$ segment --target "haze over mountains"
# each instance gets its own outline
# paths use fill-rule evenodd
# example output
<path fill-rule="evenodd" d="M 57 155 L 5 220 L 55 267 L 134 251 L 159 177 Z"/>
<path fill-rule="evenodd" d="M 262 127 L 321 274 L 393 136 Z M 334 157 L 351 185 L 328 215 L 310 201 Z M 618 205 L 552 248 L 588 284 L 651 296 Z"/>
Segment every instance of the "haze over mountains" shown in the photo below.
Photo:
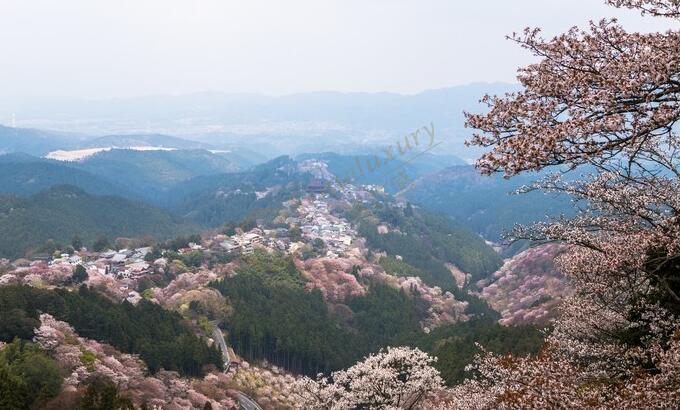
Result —
<path fill-rule="evenodd" d="M 70 163 L 42 159 L 22 154 L 0 155 L 0 193 L 19 195 L 26 199 L 6 195 L 3 200 L 7 210 L 20 209 L 27 219 L 13 218 L 20 213 L 6 214 L 4 221 L 19 221 L 20 225 L 0 223 L 0 232 L 6 239 L 15 237 L 19 226 L 32 218 L 37 229 L 32 237 L 29 230 L 21 231 L 22 240 L 12 240 L 0 249 L 0 255 L 16 257 L 50 239 L 65 241 L 69 235 L 78 234 L 90 240 L 93 232 L 109 235 L 112 240 L 121 235 L 145 232 L 159 238 L 167 237 L 171 232 L 182 232 L 178 225 L 212 227 L 246 220 L 273 220 L 281 207 L 281 203 L 303 196 L 313 176 L 299 170 L 303 161 L 328 161 L 330 169 L 339 170 L 354 166 L 357 158 L 327 153 L 318 155 L 308 154 L 297 160 L 284 156 L 244 170 L 225 168 L 205 161 L 211 154 L 207 151 L 182 150 L 141 152 L 126 150 L 116 150 L 94 155 L 80 162 Z M 454 166 L 435 173 L 427 173 L 413 164 L 395 165 L 408 167 L 416 179 L 398 195 L 426 209 L 443 213 L 457 223 L 489 240 L 500 241 L 502 233 L 511 227 L 516 218 L 531 221 L 568 211 L 568 202 L 540 195 L 527 199 L 510 195 L 508 191 L 526 180 L 516 181 L 477 179 L 471 166 Z M 82 200 L 46 201 L 55 186 L 71 187 Z M 117 230 L 109 225 L 111 220 L 135 220 L 141 230 Z M 380 172 L 359 177 L 359 183 L 382 185 L 386 179 Z M 48 223 L 51 218 L 69 223 L 69 227 Z M 81 230 L 75 220 L 90 221 Z M 44 223 L 51 227 L 47 230 L 41 228 Z M 135 212 L 135 207 L 149 211 Z M 384 168 L 384 172 L 392 172 L 392 168 Z M 127 205 L 110 207 L 115 203 Z M 169 218 L 163 223 L 159 217 Z"/>
<path fill-rule="evenodd" d="M 546 220 L 548 216 L 556 217 L 562 214 L 572 214 L 575 209 L 567 197 L 535 191 L 519 195 L 515 192 L 522 187 L 528 185 L 546 175 L 526 174 L 507 179 L 499 175 L 491 176 L 482 176 L 471 166 L 466 166 L 453 166 L 422 176 L 411 183 L 398 194 L 413 202 L 422 204 L 430 209 L 444 213 L 458 223 L 466 226 L 491 241 L 501 241 L 504 234 L 509 232 L 515 224 L 528 224 Z"/>
<path fill-rule="evenodd" d="M 190 375 L 230 377 L 239 390 L 220 395 L 223 404 L 247 391 L 271 409 L 286 408 L 292 399 L 236 384 L 244 371 L 229 373 L 237 360 L 274 363 L 288 377 L 342 369 L 387 345 L 416 346 L 442 359 L 437 368 L 451 385 L 461 380 L 480 340 L 496 352 L 535 353 L 543 339 L 533 323 L 548 324 L 568 287 L 547 263 L 532 264 L 534 252 L 520 253 L 509 268 L 503 258 L 520 252 L 526 244 L 510 248 L 498 246 L 503 231 L 517 220 L 528 222 L 566 209 L 564 200 L 534 195 L 517 199 L 508 193 L 532 179 L 483 178 L 465 159 L 461 109 L 474 109 L 481 88 L 508 89 L 505 85 L 472 85 L 405 96 L 386 93 L 312 93 L 278 97 L 208 94 L 61 105 L 58 110 L 45 106 L 30 112 L 42 118 L 24 121 L 57 130 L 0 126 L 0 312 L 10 320 L 0 323 L 0 340 L 11 341 L 17 333 L 28 341 L 45 318 L 39 311 L 59 316 L 61 331 L 93 339 L 79 339 L 80 347 L 103 341 L 113 346 L 95 360 L 138 352 L 142 361 L 130 367 L 140 374 L 167 378 L 160 384 L 168 387 Z M 145 328 L 153 316 L 171 327 L 162 333 L 184 335 L 160 344 L 127 342 L 152 338 Z M 61 312 L 59 306 L 85 304 L 93 313 Z M 215 346 L 222 329 L 226 330 L 221 356 Z M 170 400 L 174 393 L 155 391 L 156 400 Z M 36 305 L 9 301 L 28 297 L 40 299 Z M 518 306 L 509 294 L 533 299 Z M 209 399 L 193 394 L 194 408 Z M 520 318 L 508 328 L 496 321 Z M 143 388 L 130 387 L 123 391 L 150 394 Z M 110 321 L 116 326 L 100 328 L 91 324 Z M 530 275 L 513 277 L 530 266 Z M 179 372 L 167 377 L 160 368 Z M 288 383 L 268 381 L 260 387 Z"/>
<path fill-rule="evenodd" d="M 28 197 L 20 197 L 4 194 L 0 194 L 0 248 L 2 257 L 16 258 L 24 256 L 31 248 L 40 251 L 39 246 L 51 240 L 59 244 L 69 243 L 74 236 L 79 236 L 84 241 L 91 243 L 100 237 L 110 238 L 152 235 L 158 239 L 167 239 L 196 229 L 168 212 L 154 207 L 115 196 L 92 196 L 73 186 L 67 185 L 56 185 L 50 188 Z"/>
<path fill-rule="evenodd" d="M 1 7 L 0 124 L 0 410 L 325 410 L 680 409 L 680 30 L 680 0 L 610 0 L 457 2 L 448 0 L 142 1 L 8 1 Z"/>
<path fill-rule="evenodd" d="M 361 150 L 372 149 L 378 144 L 389 144 L 420 127 L 433 124 L 441 141 L 440 152 L 458 155 L 469 160 L 475 156 L 475 150 L 465 150 L 462 143 L 469 135 L 463 128 L 463 110 L 478 111 L 484 108 L 477 102 L 484 93 L 499 94 L 516 89 L 514 85 L 500 83 L 488 84 L 481 83 L 426 91 L 417 94 L 313 92 L 275 97 L 252 94 L 235 94 L 203 93 L 174 96 L 158 96 L 100 101 L 46 101 L 39 104 L 0 102 L 0 123 L 10 124 L 14 117 L 20 126 L 60 130 L 88 135 L 161 133 L 178 136 L 219 149 L 236 145 L 254 150 L 271 158 L 278 155 L 328 151 L 356 153 Z"/>
<path fill-rule="evenodd" d="M 316 93 L 279 97 L 207 94 L 59 106 L 59 112 L 46 107 L 31 112 L 44 118 L 28 121 L 54 130 L 0 126 L 0 312 L 9 321 L 0 320 L 0 341 L 31 340 L 37 327 L 54 315 L 64 322 L 56 326 L 92 351 L 97 342 L 112 344 L 93 360 L 108 361 L 125 353 L 139 353 L 141 360 L 127 369 L 107 370 L 111 375 L 133 370 L 166 387 L 192 376 L 232 378 L 229 386 L 219 385 L 221 407 L 248 392 L 259 403 L 273 403 L 267 409 L 289 408 L 292 399 L 281 392 L 270 398 L 272 386 L 287 386 L 291 378 L 342 369 L 387 345 L 412 345 L 440 358 L 437 368 L 449 385 L 461 381 L 480 341 L 498 353 L 536 353 L 543 339 L 534 324 L 548 325 L 569 286 L 547 261 L 534 262 L 537 252 L 526 251 L 506 262 L 529 244 L 501 247 L 502 233 L 517 221 L 528 222 L 569 210 L 565 200 L 537 195 L 513 197 L 509 193 L 532 178 L 482 177 L 466 160 L 461 110 L 476 107 L 471 101 L 487 84 L 424 92 L 416 95 Z M 283 377 L 247 388 L 239 360 L 253 362 L 255 371 L 274 363 Z M 121 391 L 153 397 L 158 403 L 175 399 L 169 386 L 150 394 L 143 381 Z M 184 336 L 161 343 L 127 343 L 154 337 L 146 329 L 154 319 L 163 322 L 163 334 Z M 200 408 L 211 394 L 206 391 L 184 407 Z M 87 311 L 60 312 L 59 305 L 81 306 L 87 302 Z M 70 365 L 57 356 L 54 362 L 68 370 Z M 215 344 L 224 329 L 224 344 Z M 161 369 L 179 371 L 168 377 Z"/>
<path fill-rule="evenodd" d="M 423 112 L 435 119 L 450 116 L 450 111 L 469 104 L 469 96 L 478 94 L 481 84 L 404 96 L 389 94 L 346 94 L 322 93 L 274 97 L 208 95 L 140 100 L 131 107 L 124 102 L 109 102 L 116 118 L 135 120 L 139 112 L 151 109 L 149 104 L 157 103 L 155 120 L 168 125 L 189 115 L 207 115 L 197 122 L 185 122 L 192 128 L 202 121 L 252 121 L 264 127 L 284 117 L 298 120 L 307 125 L 322 121 L 349 122 L 365 128 L 356 141 L 354 131 L 325 130 L 318 138 L 301 137 L 289 141 L 287 133 L 298 133 L 294 130 L 261 132 L 251 135 L 244 129 L 230 143 L 211 135 L 179 137 L 161 134 L 108 134 L 102 136 L 0 126 L 0 165 L 0 192 L 28 196 L 40 193 L 58 185 L 71 185 L 91 195 L 111 195 L 165 209 L 186 223 L 212 227 L 230 221 L 264 217 L 281 202 L 300 195 L 308 177 L 301 177 L 296 168 L 304 161 L 319 160 L 327 164 L 330 173 L 341 179 L 347 178 L 354 183 L 385 186 L 386 191 L 432 210 L 446 214 L 459 224 L 491 241 L 501 241 L 501 234 L 517 222 L 529 222 L 566 211 L 565 201 L 535 195 L 513 197 L 508 194 L 532 178 L 520 177 L 508 181 L 498 178 L 484 178 L 446 147 L 456 145 L 441 136 L 454 128 L 442 129 L 430 122 L 432 133 L 428 146 L 420 137 L 420 146 L 410 133 L 396 134 L 397 129 L 424 119 Z M 267 162 L 270 153 L 250 149 L 261 138 L 285 145 L 288 151 L 301 153 Z M 318 141 L 319 145 L 339 147 L 339 151 L 301 151 L 311 146 L 305 141 Z M 82 115 L 97 114 L 96 103 Z M 450 104 L 451 92 L 458 96 Z M 371 127 L 384 127 L 383 133 Z M 277 177 L 285 167 L 291 168 Z M 409 114 L 411 109 L 420 114 Z"/>

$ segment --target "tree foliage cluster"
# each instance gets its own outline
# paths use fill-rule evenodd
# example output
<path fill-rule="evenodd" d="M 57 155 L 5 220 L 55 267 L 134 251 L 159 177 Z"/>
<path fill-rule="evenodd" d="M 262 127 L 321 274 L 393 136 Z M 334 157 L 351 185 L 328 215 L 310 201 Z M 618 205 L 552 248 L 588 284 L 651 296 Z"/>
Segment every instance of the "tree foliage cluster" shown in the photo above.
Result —
<path fill-rule="evenodd" d="M 367 239 L 368 245 L 372 248 L 386 252 L 390 255 L 399 255 L 410 265 L 418 269 L 417 273 L 427 284 L 449 290 L 455 287 L 456 283 L 450 271 L 445 264 L 451 263 L 472 276 L 472 281 L 488 276 L 502 265 L 501 257 L 478 236 L 456 225 L 446 217 L 421 210 L 410 212 L 408 217 L 403 209 L 386 204 L 379 204 L 371 208 L 356 206 L 349 214 L 350 218 L 359 224 L 359 233 Z M 378 232 L 378 220 L 399 228 L 383 234 Z M 396 275 L 403 274 L 397 266 L 389 266 L 397 269 Z"/>
<path fill-rule="evenodd" d="M 138 237 L 149 235 L 163 239 L 192 230 L 191 226 L 185 224 L 164 210 L 147 205 L 112 196 L 101 197 L 90 195 L 79 189 L 72 186 L 56 186 L 26 198 L 9 195 L 0 195 L 0 257 L 15 258 L 24 256 L 27 251 L 38 247 L 51 239 L 56 243 L 69 243 L 77 234 L 85 243 L 91 243 L 99 238 Z"/>
<path fill-rule="evenodd" d="M 257 252 L 245 259 L 245 263 L 237 271 L 237 275 L 211 284 L 226 296 L 234 308 L 233 314 L 226 320 L 231 342 L 240 353 L 250 358 L 263 358 L 292 370 L 307 374 L 336 370 L 347 366 L 368 353 L 386 345 L 397 336 L 413 331 L 418 328 L 419 313 L 413 301 L 400 291 L 379 283 L 372 283 L 367 295 L 350 299 L 344 307 L 344 311 L 351 309 L 351 317 L 344 321 L 331 311 L 318 290 L 308 291 L 305 287 L 305 282 L 289 257 Z"/>
<path fill-rule="evenodd" d="M 228 331 L 230 342 L 240 354 L 249 359 L 265 359 L 292 371 L 314 376 L 320 372 L 326 373 L 348 367 L 363 357 L 384 347 L 402 344 L 418 345 L 433 353 L 440 347 L 443 353 L 442 368 L 458 369 L 470 363 L 477 352 L 474 348 L 475 335 L 483 325 L 460 327 L 455 335 L 446 333 L 426 338 L 419 326 L 426 309 L 418 298 L 409 297 L 402 291 L 376 281 L 367 281 L 368 292 L 364 295 L 350 298 L 343 304 L 327 305 L 318 290 L 306 290 L 303 279 L 290 258 L 283 255 L 255 252 L 244 260 L 236 275 L 210 284 L 229 299 L 234 311 L 225 318 L 225 327 Z M 509 351 L 521 346 L 512 341 L 512 337 L 526 337 L 524 332 L 507 333 L 490 319 L 486 324 L 491 329 L 489 339 L 496 338 L 499 344 L 498 351 Z M 450 353 L 466 342 L 471 343 L 471 349 L 460 349 L 465 352 L 460 356 Z M 446 345 L 448 338 L 460 338 L 460 344 Z M 447 375 L 447 382 L 455 380 L 452 376 Z"/>
<path fill-rule="evenodd" d="M 168 204 L 174 211 L 199 224 L 214 227 L 220 226 L 227 222 L 239 222 L 246 219 L 254 221 L 260 219 L 267 221 L 273 220 L 281 207 L 281 203 L 289 199 L 299 197 L 309 179 L 309 175 L 297 172 L 297 163 L 287 156 L 282 156 L 243 172 L 231 174 L 201 176 L 179 184 L 168 193 Z M 255 192 L 269 191 L 263 198 Z M 268 190 L 273 187 L 277 189 Z"/>
<path fill-rule="evenodd" d="M 83 286 L 76 293 L 65 290 L 44 290 L 23 286 L 0 287 L 0 340 L 11 341 L 14 337 L 29 340 L 33 337 L 33 329 L 39 326 L 38 313 L 48 313 L 71 324 L 81 336 L 110 344 L 122 352 L 139 354 L 152 373 L 160 369 L 173 370 L 185 375 L 201 375 L 205 365 L 222 366 L 220 352 L 208 346 L 205 340 L 196 336 L 177 313 L 168 311 L 153 303 L 143 300 L 136 306 L 126 302 L 118 304 Z"/>
<path fill-rule="evenodd" d="M 351 363 L 354 357 L 348 349 L 350 339 L 349 334 L 333 320 L 319 291 L 308 292 L 304 287 L 304 282 L 290 259 L 256 252 L 245 260 L 244 265 L 238 269 L 236 275 L 211 284 L 230 300 L 235 312 L 225 319 L 230 341 L 241 355 L 249 359 L 265 359 L 291 370 L 308 374 L 340 368 L 347 363 Z"/>
<path fill-rule="evenodd" d="M 537 353 L 544 342 L 543 333 L 533 326 L 516 326 L 508 327 L 500 325 L 494 320 L 485 318 L 438 327 L 428 334 L 421 333 L 412 334 L 402 340 L 402 343 L 420 348 L 438 358 L 435 365 L 448 385 L 456 384 L 471 376 L 464 368 L 471 363 L 480 350 L 477 344 L 483 346 L 485 350 L 499 354 L 512 353 L 516 355 L 525 355 Z"/>
<path fill-rule="evenodd" d="M 17 338 L 0 351 L 0 408 L 10 410 L 20 410 L 32 408 L 37 408 L 59 393 L 63 381 L 57 363 L 32 343 Z"/>
<path fill-rule="evenodd" d="M 453 392 L 459 408 L 552 408 L 566 405 L 575 408 L 678 408 L 680 404 L 680 274 L 680 224 L 680 140 L 677 127 L 680 116 L 680 30 L 680 3 L 676 0 L 606 0 L 611 6 L 632 8 L 643 14 L 665 19 L 673 29 L 662 32 L 629 32 L 614 19 L 603 19 L 582 29 L 575 27 L 548 40 L 542 37 L 537 27 L 514 35 L 511 39 L 537 57 L 535 62 L 518 70 L 522 90 L 502 96 L 483 96 L 486 112 L 466 114 L 466 125 L 476 130 L 469 143 L 487 149 L 476 164 L 481 173 L 511 176 L 558 166 L 566 170 L 587 166 L 592 172 L 572 180 L 556 174 L 534 184 L 534 189 L 567 194 L 578 204 L 575 217 L 554 219 L 515 229 L 516 238 L 567 243 L 566 251 L 557 257 L 557 269 L 569 278 L 572 294 L 564 298 L 543 352 L 535 358 L 511 358 L 484 353 L 475 363 L 481 377 L 467 381 Z"/>

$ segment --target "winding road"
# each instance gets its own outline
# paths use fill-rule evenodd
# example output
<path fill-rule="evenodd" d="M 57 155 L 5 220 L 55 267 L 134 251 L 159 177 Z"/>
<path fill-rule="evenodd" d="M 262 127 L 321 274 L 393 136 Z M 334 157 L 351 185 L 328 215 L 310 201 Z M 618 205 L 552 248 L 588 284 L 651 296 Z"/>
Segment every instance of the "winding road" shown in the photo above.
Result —
<path fill-rule="evenodd" d="M 240 392 L 239 391 L 238 395 L 240 407 L 243 410 L 262 410 L 262 408 L 251 398 L 244 393 Z"/>
<path fill-rule="evenodd" d="M 225 367 L 227 370 L 230 362 L 230 359 L 227 345 L 222 332 L 219 327 L 217 322 L 210 322 L 213 326 L 213 332 L 212 334 L 213 338 L 218 344 L 221 351 L 224 362 Z"/>
<path fill-rule="evenodd" d="M 227 372 L 229 368 L 230 359 L 227 345 L 222 332 L 217 321 L 212 321 L 213 329 L 212 336 L 220 348 L 224 362 L 225 367 Z M 258 404 L 257 402 L 244 393 L 239 391 L 238 394 L 239 405 L 242 410 L 263 410 Z"/>

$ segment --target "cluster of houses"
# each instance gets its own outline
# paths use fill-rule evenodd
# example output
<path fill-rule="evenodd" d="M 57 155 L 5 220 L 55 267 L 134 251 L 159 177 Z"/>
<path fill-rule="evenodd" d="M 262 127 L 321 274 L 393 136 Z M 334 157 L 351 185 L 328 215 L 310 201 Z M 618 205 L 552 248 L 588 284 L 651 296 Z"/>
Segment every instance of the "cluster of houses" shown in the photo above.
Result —
<path fill-rule="evenodd" d="M 153 272 L 155 264 L 165 264 L 165 259 L 160 259 L 152 263 L 147 262 L 145 258 L 150 251 L 151 253 L 151 246 L 134 249 L 108 250 L 99 254 L 97 259 L 83 263 L 89 275 L 96 274 L 107 276 L 115 280 L 119 289 L 125 296 L 126 300 L 132 303 L 136 303 L 141 299 L 141 295 L 136 291 L 134 283 L 146 275 Z"/>
<path fill-rule="evenodd" d="M 374 199 L 372 193 L 378 193 L 385 194 L 384 187 L 374 184 L 357 186 L 343 179 L 339 179 L 333 174 L 329 170 L 328 164 L 323 160 L 313 159 L 308 159 L 300 163 L 298 167 L 300 171 L 310 173 L 314 178 L 309 183 L 307 187 L 307 192 L 311 194 L 322 194 L 330 192 L 338 192 L 344 200 L 354 203 L 354 202 L 367 203 Z"/>
<path fill-rule="evenodd" d="M 302 200 L 298 209 L 301 230 L 304 238 L 310 241 L 316 239 L 320 239 L 326 244 L 328 257 L 337 257 L 347 251 L 352 243 L 352 239 L 356 234 L 349 223 L 345 220 L 332 215 L 329 211 L 328 201 L 328 195 L 320 194 Z"/>
<path fill-rule="evenodd" d="M 88 262 L 85 266 L 86 268 L 95 267 L 99 273 L 113 276 L 119 279 L 138 279 L 152 271 L 152 267 L 150 263 L 145 260 L 146 255 L 152 250 L 150 246 L 136 249 L 122 249 L 117 251 L 109 250 L 99 254 L 99 258 L 92 262 Z"/>
<path fill-rule="evenodd" d="M 284 228 L 270 229 L 264 229 L 257 227 L 247 232 L 238 231 L 233 236 L 219 235 L 214 238 L 224 250 L 231 254 L 236 254 L 247 255 L 252 253 L 254 249 L 259 248 L 283 251 L 291 251 L 291 246 L 294 246 L 289 237 L 289 230 Z"/>
<path fill-rule="evenodd" d="M 218 234 L 200 244 L 191 243 L 185 248 L 178 250 L 179 255 L 205 249 L 209 252 L 224 253 L 236 255 L 248 255 L 258 248 L 289 253 L 294 253 L 309 246 L 310 242 L 323 241 L 327 257 L 343 257 L 356 243 L 357 234 L 348 221 L 333 214 L 335 206 L 348 207 L 357 202 L 364 203 L 376 200 L 373 193 L 384 192 L 383 187 L 376 185 L 359 186 L 339 183 L 329 171 L 326 162 L 310 160 L 303 163 L 303 168 L 313 172 L 314 179 L 309 185 L 306 197 L 283 202 L 284 210 L 281 214 L 275 228 L 269 229 L 259 226 L 245 232 L 239 229 L 231 236 Z M 68 279 L 77 265 L 84 266 L 91 278 L 97 276 L 108 281 L 130 297 L 137 298 L 133 291 L 137 282 L 145 276 L 160 271 L 169 264 L 166 258 L 150 258 L 151 246 L 131 249 L 109 250 L 99 253 L 82 250 L 71 254 L 47 255 L 36 255 L 32 260 L 0 261 L 0 275 L 6 283 L 22 280 L 41 281 L 49 284 Z"/>
<path fill-rule="evenodd" d="M 136 281 L 154 271 L 154 265 L 163 265 L 167 261 L 162 258 L 150 263 L 144 259 L 151 250 L 151 246 L 133 249 L 109 250 L 100 253 L 88 251 L 84 249 L 70 254 L 66 253 L 50 256 L 39 255 L 32 260 L 18 259 L 8 266 L 14 267 L 7 274 L 1 275 L 0 283 L 18 283 L 38 285 L 54 285 L 70 280 L 77 265 L 83 266 L 87 272 L 90 279 L 105 278 L 123 294 L 128 301 L 135 303 L 141 299 L 141 295 L 134 290 Z"/>
<path fill-rule="evenodd" d="M 262 244 L 263 240 L 262 235 L 262 230 L 258 228 L 255 228 L 248 232 L 238 232 L 234 235 L 228 237 L 224 235 L 221 236 L 225 238 L 220 242 L 220 246 L 226 250 L 229 254 L 242 254 L 244 255 L 251 254 L 257 245 Z M 223 238 L 215 238 L 219 240 Z"/>
<path fill-rule="evenodd" d="M 70 255 L 67 253 L 62 253 L 60 256 L 47 261 L 49 267 L 50 266 L 63 265 L 67 264 L 73 266 L 75 266 L 82 263 L 82 257 L 77 253 Z M 37 260 L 43 260 L 42 259 Z"/>
<path fill-rule="evenodd" d="M 311 174 L 315 179 L 323 181 L 335 181 L 336 177 L 328 170 L 328 165 L 325 161 L 316 159 L 308 159 L 299 163 L 298 168 L 299 172 L 307 172 Z"/>
<path fill-rule="evenodd" d="M 214 236 L 210 242 L 218 245 L 223 250 L 230 254 L 237 255 L 248 255 L 258 248 L 293 253 L 304 247 L 306 243 L 319 239 L 326 245 L 327 257 L 338 257 L 344 254 L 352 245 L 356 233 L 349 223 L 344 219 L 334 216 L 329 208 L 330 194 L 322 193 L 313 193 L 298 201 L 289 201 L 283 204 L 289 211 L 293 210 L 293 215 L 286 216 L 285 221 L 291 229 L 300 228 L 302 241 L 297 241 L 291 238 L 291 232 L 288 228 L 265 229 L 257 227 L 245 232 L 237 229 L 235 234 L 230 236 L 222 234 Z M 366 192 L 361 190 L 351 189 L 355 192 Z"/>
<path fill-rule="evenodd" d="M 364 185 L 358 186 L 351 184 L 343 184 L 335 183 L 332 188 L 341 195 L 340 196 L 348 203 L 361 203 L 365 204 L 375 200 L 373 192 L 384 193 L 384 187 L 377 185 Z"/>

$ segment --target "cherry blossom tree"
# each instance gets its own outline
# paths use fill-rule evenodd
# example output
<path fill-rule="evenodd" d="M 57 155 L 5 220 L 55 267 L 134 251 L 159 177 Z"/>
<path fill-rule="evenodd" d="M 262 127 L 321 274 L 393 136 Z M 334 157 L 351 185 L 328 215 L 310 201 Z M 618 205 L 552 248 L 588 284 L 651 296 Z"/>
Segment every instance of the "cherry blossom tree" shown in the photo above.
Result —
<path fill-rule="evenodd" d="M 680 406 L 680 369 L 677 358 L 680 335 L 680 177 L 677 123 L 680 118 L 680 31 L 672 30 L 662 33 L 628 33 L 614 20 L 601 20 L 585 30 L 573 29 L 548 41 L 540 37 L 539 29 L 528 29 L 510 38 L 539 57 L 539 61 L 518 71 L 523 90 L 503 96 L 487 96 L 482 99 L 491 108 L 486 114 L 467 114 L 467 125 L 478 130 L 469 143 L 490 149 L 476 163 L 483 174 L 502 172 L 507 176 L 550 168 L 557 172 L 528 188 L 564 192 L 572 197 L 579 212 L 576 217 L 516 229 L 514 237 L 566 243 L 572 245 L 556 260 L 560 271 L 569 277 L 575 292 L 561 304 L 561 314 L 541 356 L 530 360 L 486 354 L 476 364 L 481 377 L 453 390 L 459 406 L 474 408 L 565 407 L 644 407 L 670 408 Z M 680 19 L 680 3 L 676 0 L 608 0 L 613 6 L 633 8 L 656 18 Z M 584 173 L 576 180 L 562 176 L 566 173 Z"/>
<path fill-rule="evenodd" d="M 114 384 L 125 395 L 130 397 L 137 406 L 145 403 L 152 408 L 175 409 L 202 409 L 208 401 L 214 409 L 238 409 L 237 401 L 226 393 L 229 381 L 227 375 L 217 372 L 208 374 L 202 379 L 189 379 L 181 378 L 178 373 L 162 370 L 154 375 L 149 375 L 147 367 L 136 355 L 122 353 L 110 346 L 96 341 L 80 337 L 68 323 L 56 319 L 48 314 L 42 314 L 40 327 L 35 330 L 34 342 L 57 362 L 65 376 L 60 399 L 82 391 L 87 384 L 96 379 L 104 379 Z"/>
<path fill-rule="evenodd" d="M 570 287 L 563 275 L 557 271 L 554 261 L 564 250 L 564 245 L 550 243 L 532 247 L 507 260 L 501 268 L 488 278 L 479 281 L 476 286 L 481 289 L 479 296 L 485 300 L 496 310 L 501 313 L 500 324 L 505 325 L 534 324 L 542 326 L 546 325 L 553 321 L 559 305 L 564 297 L 570 293 Z"/>
<path fill-rule="evenodd" d="M 254 399 L 262 408 L 267 410 L 300 408 L 299 397 L 295 391 L 297 384 L 297 378 L 276 366 L 269 366 L 264 362 L 261 367 L 251 366 L 243 366 L 238 369 L 230 382 L 230 387 L 240 391 L 244 392 Z"/>
<path fill-rule="evenodd" d="M 308 281 L 306 285 L 307 289 L 319 289 L 322 293 L 325 299 L 332 302 L 337 302 L 342 301 L 350 297 L 362 295 L 366 293 L 366 289 L 360 284 L 355 276 L 351 274 L 352 268 L 365 262 L 357 258 L 312 258 L 305 261 L 297 259 L 295 261 L 296 266 Z"/>
<path fill-rule="evenodd" d="M 444 384 L 438 372 L 433 366 L 436 359 L 416 348 L 398 347 L 387 349 L 369 357 L 346 370 L 334 372 L 331 378 L 319 377 L 316 381 L 306 377 L 299 381 L 297 389 L 301 397 L 302 408 L 327 409 L 337 410 L 350 409 L 413 409 L 431 393 L 441 388 Z"/>

